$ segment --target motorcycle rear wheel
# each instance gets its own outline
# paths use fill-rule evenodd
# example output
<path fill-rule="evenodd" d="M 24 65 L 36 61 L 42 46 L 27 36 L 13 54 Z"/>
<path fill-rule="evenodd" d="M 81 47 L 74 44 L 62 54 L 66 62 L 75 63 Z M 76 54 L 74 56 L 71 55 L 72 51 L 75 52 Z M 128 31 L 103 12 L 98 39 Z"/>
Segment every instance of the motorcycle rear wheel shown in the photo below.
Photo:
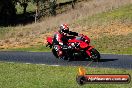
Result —
<path fill-rule="evenodd" d="M 63 56 L 64 57 L 59 57 L 56 50 L 54 49 L 52 49 L 52 52 L 55 57 L 60 59 L 67 60 L 69 63 L 70 59 L 67 58 L 69 57 Z"/>
<path fill-rule="evenodd" d="M 55 57 L 58 58 L 58 55 L 56 50 L 54 49 L 52 49 L 52 52 Z"/>

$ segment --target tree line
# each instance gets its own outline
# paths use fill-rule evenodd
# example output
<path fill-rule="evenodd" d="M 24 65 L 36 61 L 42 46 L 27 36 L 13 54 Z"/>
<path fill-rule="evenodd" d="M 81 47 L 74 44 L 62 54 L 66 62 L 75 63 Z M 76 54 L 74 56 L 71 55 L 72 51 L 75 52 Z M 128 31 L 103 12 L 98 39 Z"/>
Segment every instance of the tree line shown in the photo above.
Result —
<path fill-rule="evenodd" d="M 56 15 L 56 9 L 59 9 L 56 7 L 61 7 L 62 5 L 62 7 L 66 5 L 68 5 L 72 3 L 72 9 L 74 4 L 77 0 L 69 0 L 68 2 L 60 3 L 57 4 L 57 0 L 0 0 L 0 24 L 4 25 L 5 24 L 16 22 L 16 23 L 25 21 L 29 21 L 35 19 L 32 17 L 36 17 L 34 18 L 38 19 L 43 16 Z M 31 3 L 37 8 L 31 13 L 27 13 L 27 8 L 29 5 L 29 3 Z M 17 8 L 16 8 L 18 4 L 23 8 L 23 14 L 17 14 Z"/>
<path fill-rule="evenodd" d="M 40 4 L 39 3 L 41 2 L 43 4 L 48 1 L 54 2 L 53 3 L 49 3 L 49 5 L 53 6 L 50 8 L 54 8 L 53 4 L 54 3 L 56 3 L 56 0 L 0 0 L 0 17 L 1 17 L 5 16 L 3 17 L 7 16 L 5 17 L 11 16 L 11 17 L 16 15 L 17 9 L 15 8 L 17 4 L 20 4 L 21 7 L 23 7 L 23 13 L 26 13 L 26 9 L 28 5 L 29 2 L 31 2 L 35 4 L 36 6 L 37 8 L 38 6 L 38 10 L 40 8 Z"/>

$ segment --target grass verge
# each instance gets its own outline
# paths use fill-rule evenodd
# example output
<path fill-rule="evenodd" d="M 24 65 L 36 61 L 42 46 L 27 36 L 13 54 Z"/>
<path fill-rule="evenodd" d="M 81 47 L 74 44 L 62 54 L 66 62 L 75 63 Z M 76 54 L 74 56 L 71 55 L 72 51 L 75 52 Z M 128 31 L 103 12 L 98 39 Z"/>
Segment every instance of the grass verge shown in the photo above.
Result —
<path fill-rule="evenodd" d="M 68 66 L 57 67 L 42 65 L 28 64 L 24 64 L 10 63 L 0 62 L 0 88 L 81 88 L 79 87 L 86 88 L 122 88 L 131 88 L 132 84 L 132 83 L 126 84 L 88 84 L 83 86 L 79 86 L 76 82 L 76 76 L 78 72 L 78 67 L 74 67 Z M 87 74 L 128 74 L 132 75 L 132 70 L 120 69 L 101 68 L 97 68 L 85 67 L 87 71 Z"/>
<path fill-rule="evenodd" d="M 44 46 L 40 45 L 36 46 L 35 46 L 24 48 L 14 48 L 4 49 L 4 51 L 24 51 L 37 52 L 47 52 L 51 51 L 49 47 Z"/>

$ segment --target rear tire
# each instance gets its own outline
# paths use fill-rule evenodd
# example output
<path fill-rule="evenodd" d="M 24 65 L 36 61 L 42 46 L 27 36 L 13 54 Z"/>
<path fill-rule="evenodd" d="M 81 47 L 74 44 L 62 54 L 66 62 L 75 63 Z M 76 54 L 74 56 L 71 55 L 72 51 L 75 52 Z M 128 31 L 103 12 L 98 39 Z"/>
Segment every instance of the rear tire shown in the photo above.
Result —
<path fill-rule="evenodd" d="M 63 60 L 68 60 L 68 57 L 65 56 L 59 57 L 56 50 L 54 49 L 52 49 L 52 52 L 55 57 Z"/>
<path fill-rule="evenodd" d="M 90 52 L 91 52 L 91 57 L 92 55 L 91 59 L 94 61 L 99 61 L 100 59 L 100 54 L 97 50 L 93 48 Z"/>

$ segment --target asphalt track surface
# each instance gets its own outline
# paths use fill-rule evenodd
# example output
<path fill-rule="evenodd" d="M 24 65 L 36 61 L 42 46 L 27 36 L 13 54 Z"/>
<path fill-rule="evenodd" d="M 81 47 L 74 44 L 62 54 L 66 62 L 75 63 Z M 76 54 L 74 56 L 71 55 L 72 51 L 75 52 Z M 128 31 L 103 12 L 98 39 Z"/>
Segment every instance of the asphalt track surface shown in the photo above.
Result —
<path fill-rule="evenodd" d="M 52 53 L 48 52 L 15 52 L 9 51 L 11 52 L 7 51 L 1 51 L 0 54 L 0 61 L 5 62 L 11 62 L 24 63 L 41 64 L 50 65 L 59 66 L 57 65 L 62 66 L 82 66 L 97 67 L 114 68 L 115 68 L 132 69 L 132 55 L 121 55 L 105 54 L 101 54 L 101 61 L 99 62 L 92 62 L 89 60 L 76 60 L 68 62 L 63 60 L 58 59 L 53 56 Z"/>

